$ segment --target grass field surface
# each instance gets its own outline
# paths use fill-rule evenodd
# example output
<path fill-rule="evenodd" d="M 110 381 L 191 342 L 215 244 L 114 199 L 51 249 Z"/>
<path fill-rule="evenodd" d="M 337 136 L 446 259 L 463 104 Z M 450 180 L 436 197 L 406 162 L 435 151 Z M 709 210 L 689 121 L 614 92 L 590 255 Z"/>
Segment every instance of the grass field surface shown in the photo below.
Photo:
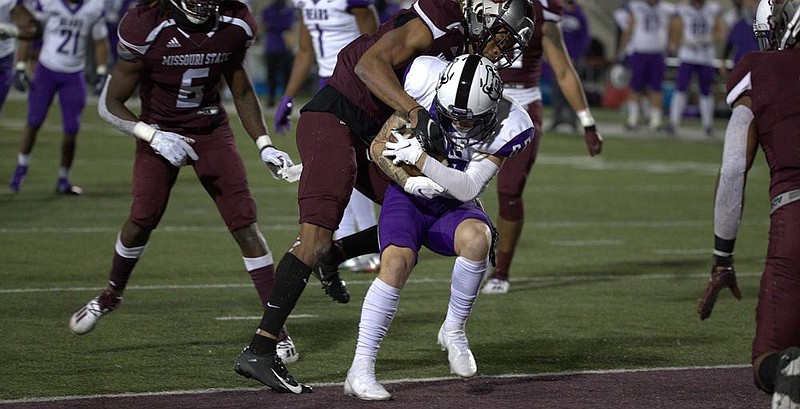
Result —
<path fill-rule="evenodd" d="M 729 293 L 722 294 L 710 321 L 700 322 L 695 309 L 707 279 L 712 245 L 712 195 L 722 147 L 721 138 L 695 140 L 657 136 L 644 131 L 632 138 L 607 132 L 603 155 L 589 158 L 580 135 L 546 134 L 525 193 L 527 221 L 511 272 L 511 292 L 504 296 L 480 296 L 466 330 L 482 375 L 532 374 L 568 371 L 748 364 L 759 276 L 765 255 L 768 224 L 768 170 L 760 153 L 748 180 L 746 208 L 737 242 L 736 264 L 744 299 L 737 303 Z M 101 122 L 92 103 L 85 109 L 72 181 L 86 190 L 83 197 L 60 197 L 54 194 L 61 135 L 58 109 L 54 108 L 38 139 L 28 177 L 21 193 L 12 195 L 3 185 L 0 200 L 0 400 L 81 395 L 245 387 L 258 385 L 233 373 L 233 360 L 249 341 L 262 312 L 236 246 L 190 167 L 182 170 L 164 218 L 132 276 L 121 309 L 104 318 L 92 333 L 76 337 L 67 327 L 69 316 L 105 286 L 117 231 L 129 213 L 133 140 Z M 404 292 L 398 312 L 378 357 L 377 374 L 380 380 L 449 376 L 446 354 L 436 346 L 436 333 L 446 313 L 452 260 L 425 251 Z M 343 382 L 353 355 L 361 302 L 374 274 L 344 273 L 354 299 L 342 306 L 325 296 L 313 278 L 287 324 L 302 357 L 288 368 L 298 380 L 311 383 Z M 259 222 L 277 261 L 292 242 L 297 226 L 296 186 L 272 179 L 236 118 L 232 118 L 259 212 Z M 13 171 L 25 110 L 24 100 L 11 99 L 0 114 L 0 175 L 5 184 Z M 612 129 L 620 114 L 600 111 L 599 130 Z M 496 217 L 496 192 L 493 183 L 483 197 L 490 216 Z M 277 145 L 297 157 L 292 136 L 272 136 Z"/>

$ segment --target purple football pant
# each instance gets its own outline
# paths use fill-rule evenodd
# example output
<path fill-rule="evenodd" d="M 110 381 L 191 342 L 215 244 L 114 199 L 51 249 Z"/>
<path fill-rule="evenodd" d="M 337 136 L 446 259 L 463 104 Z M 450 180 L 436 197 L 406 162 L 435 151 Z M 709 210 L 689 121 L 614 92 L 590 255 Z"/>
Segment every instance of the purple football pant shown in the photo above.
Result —
<path fill-rule="evenodd" d="M 631 79 L 630 86 L 633 91 L 640 93 L 648 86 L 650 90 L 658 92 L 662 91 L 662 84 L 664 77 L 666 67 L 665 62 L 665 58 L 663 54 L 656 54 L 634 53 L 631 57 Z"/>
<path fill-rule="evenodd" d="M 715 68 L 711 66 L 698 64 L 685 63 L 681 63 L 678 69 L 676 81 L 676 90 L 680 92 L 685 92 L 688 88 L 693 73 L 697 73 L 700 93 L 705 96 L 710 95 L 712 83 L 714 78 L 714 74 Z"/>
<path fill-rule="evenodd" d="M 456 229 L 460 223 L 467 219 L 478 219 L 491 226 L 488 216 L 472 201 L 464 203 L 453 199 L 438 198 L 434 199 L 426 199 L 412 196 L 404 192 L 402 188 L 395 184 L 390 184 L 386 191 L 379 218 L 379 236 L 381 253 L 389 245 L 413 249 L 417 254 L 423 245 L 435 253 L 445 256 L 456 256 L 454 245 L 454 238 Z"/>
<path fill-rule="evenodd" d="M 766 264 L 761 278 L 756 313 L 756 330 L 752 348 L 752 359 L 754 360 L 763 353 L 780 351 L 791 346 L 800 346 L 800 250 L 800 201 L 781 207 L 771 214 Z"/>
<path fill-rule="evenodd" d="M 86 103 L 87 95 L 86 85 L 83 71 L 75 73 L 60 73 L 52 71 L 38 64 L 34 74 L 29 95 L 27 125 L 33 128 L 39 128 L 45 120 L 50 105 L 56 93 L 58 93 L 61 108 L 63 133 L 67 135 L 76 135 L 80 127 L 80 115 Z"/>
<path fill-rule="evenodd" d="M 13 73 L 12 66 L 14 57 L 13 53 L 5 57 L 0 58 L 0 108 L 1 110 L 9 92 L 10 88 L 12 84 L 13 77 Z"/>

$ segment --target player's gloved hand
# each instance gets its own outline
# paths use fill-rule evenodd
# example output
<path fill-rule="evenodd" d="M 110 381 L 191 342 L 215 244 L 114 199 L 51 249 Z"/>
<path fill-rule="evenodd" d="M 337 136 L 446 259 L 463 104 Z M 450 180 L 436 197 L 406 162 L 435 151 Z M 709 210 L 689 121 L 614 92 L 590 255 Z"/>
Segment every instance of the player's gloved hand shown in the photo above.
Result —
<path fill-rule="evenodd" d="M 260 150 L 260 154 L 262 161 L 267 165 L 274 179 L 283 179 L 282 170 L 293 166 L 293 162 L 288 154 L 282 151 L 277 149 L 273 146 L 269 145 Z"/>
<path fill-rule="evenodd" d="M 18 37 L 19 31 L 15 24 L 11 23 L 0 23 L 0 40 L 5 40 L 11 38 Z"/>
<path fill-rule="evenodd" d="M 418 106 L 410 111 L 416 114 L 416 122 L 414 126 L 415 135 L 425 152 L 437 158 L 447 157 L 444 137 L 437 123 L 431 117 L 428 111 L 422 107 Z"/>
<path fill-rule="evenodd" d="M 398 136 L 396 142 L 386 142 L 385 149 L 381 154 L 385 157 L 390 158 L 395 165 L 405 163 L 416 166 L 416 163 L 424 152 L 423 148 L 418 139 L 414 138 L 406 138 L 402 136 Z"/>
<path fill-rule="evenodd" d="M 283 96 L 276 110 L 274 118 L 275 130 L 278 134 L 283 134 L 291 129 L 291 123 L 290 119 L 293 109 L 293 98 Z"/>
<path fill-rule="evenodd" d="M 185 137 L 176 133 L 163 131 L 156 131 L 153 135 L 150 144 L 154 151 L 169 161 L 173 166 L 180 167 L 187 164 L 189 159 L 197 161 L 199 157 L 191 146 L 195 141 L 191 138 Z"/>
<path fill-rule="evenodd" d="M 96 69 L 94 88 L 95 95 L 100 95 L 104 87 L 107 77 L 108 71 L 107 73 L 107 68 L 105 65 L 99 65 Z"/>
<path fill-rule="evenodd" d="M 598 133 L 595 124 L 590 126 L 584 127 L 584 135 L 585 143 L 589 152 L 590 156 L 595 156 L 601 153 L 602 151 L 603 140 L 602 136 Z"/>
<path fill-rule="evenodd" d="M 706 288 L 698 306 L 698 312 L 701 320 L 705 320 L 710 316 L 719 292 L 725 288 L 729 288 L 736 299 L 741 300 L 741 293 L 737 283 L 735 272 L 733 265 L 733 256 L 727 257 L 714 256 L 714 264 L 712 268 L 708 286 Z"/>
<path fill-rule="evenodd" d="M 444 192 L 444 188 L 429 178 L 424 176 L 414 176 L 407 179 L 405 184 L 403 187 L 406 192 L 412 195 L 429 199 L 431 199 L 440 195 Z"/>
<path fill-rule="evenodd" d="M 26 71 L 26 67 L 27 67 L 25 62 L 18 62 L 15 67 L 13 79 L 13 85 L 15 89 L 21 92 L 26 92 L 30 87 L 30 80 L 28 76 Z"/>

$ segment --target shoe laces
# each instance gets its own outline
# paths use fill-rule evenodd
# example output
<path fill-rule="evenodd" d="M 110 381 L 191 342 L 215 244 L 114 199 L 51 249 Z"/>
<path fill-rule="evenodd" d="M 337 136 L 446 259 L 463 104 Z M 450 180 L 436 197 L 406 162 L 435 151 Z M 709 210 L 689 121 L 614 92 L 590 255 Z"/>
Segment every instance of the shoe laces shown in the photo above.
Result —
<path fill-rule="evenodd" d="M 106 313 L 115 310 L 120 304 L 122 300 L 122 297 L 118 297 L 113 294 L 110 290 L 106 289 L 97 297 L 97 303 L 100 308 L 100 313 Z"/>
<path fill-rule="evenodd" d="M 279 376 L 285 380 L 288 384 L 295 385 L 297 384 L 289 373 L 284 363 L 280 357 L 276 353 L 273 358 L 272 370 Z"/>

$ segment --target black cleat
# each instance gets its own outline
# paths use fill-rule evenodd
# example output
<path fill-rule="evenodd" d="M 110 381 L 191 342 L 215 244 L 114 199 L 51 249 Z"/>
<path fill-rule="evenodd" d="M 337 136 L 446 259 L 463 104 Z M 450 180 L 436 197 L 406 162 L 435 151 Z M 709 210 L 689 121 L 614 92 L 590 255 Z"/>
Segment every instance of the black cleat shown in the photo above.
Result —
<path fill-rule="evenodd" d="M 288 372 L 282 360 L 276 354 L 271 354 L 262 357 L 255 354 L 248 345 L 238 357 L 236 361 L 234 370 L 238 374 L 249 379 L 253 379 L 261 383 L 278 392 L 285 393 L 313 393 L 313 387 L 296 382 Z"/>
<path fill-rule="evenodd" d="M 350 298 L 349 292 L 346 286 L 346 282 L 342 279 L 338 270 L 338 266 L 333 266 L 326 264 L 320 259 L 313 270 L 313 274 L 319 279 L 322 285 L 322 288 L 326 294 L 339 303 L 345 304 L 349 302 Z"/>

